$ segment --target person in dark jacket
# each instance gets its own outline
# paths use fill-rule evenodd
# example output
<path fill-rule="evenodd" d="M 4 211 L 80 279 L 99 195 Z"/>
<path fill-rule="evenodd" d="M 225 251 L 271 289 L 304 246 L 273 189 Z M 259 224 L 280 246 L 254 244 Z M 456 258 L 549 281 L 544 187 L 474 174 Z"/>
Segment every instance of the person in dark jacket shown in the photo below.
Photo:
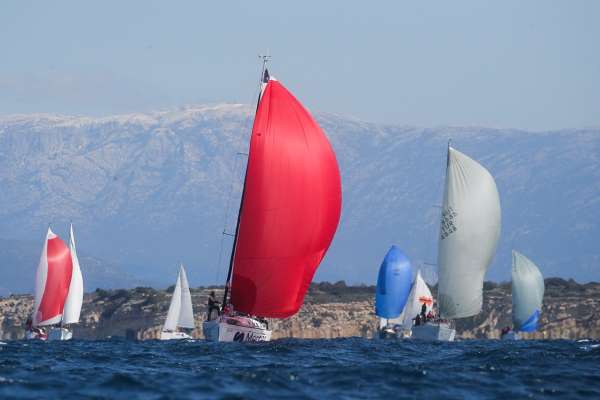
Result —
<path fill-rule="evenodd" d="M 215 292 L 211 291 L 209 296 L 208 299 L 208 309 L 207 320 L 209 321 L 213 319 L 212 314 L 213 310 L 216 311 L 218 317 L 219 313 L 220 304 L 216 299 Z"/>

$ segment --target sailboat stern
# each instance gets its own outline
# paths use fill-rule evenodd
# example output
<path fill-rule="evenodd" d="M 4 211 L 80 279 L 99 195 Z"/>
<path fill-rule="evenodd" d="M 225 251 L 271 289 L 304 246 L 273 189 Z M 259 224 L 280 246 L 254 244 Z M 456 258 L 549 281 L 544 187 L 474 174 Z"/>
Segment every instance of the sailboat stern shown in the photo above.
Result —
<path fill-rule="evenodd" d="M 413 339 L 429 341 L 454 341 L 456 332 L 448 323 L 441 322 L 439 323 L 429 323 L 422 325 L 417 326 L 413 326 L 412 331 L 412 337 Z"/>
<path fill-rule="evenodd" d="M 48 332 L 47 340 L 50 341 L 60 341 L 71 340 L 73 336 L 73 332 L 69 329 L 65 327 L 51 327 Z"/>
<path fill-rule="evenodd" d="M 192 339 L 192 336 L 185 332 L 179 331 L 161 331 L 161 333 L 159 339 L 162 340 L 177 340 Z"/>

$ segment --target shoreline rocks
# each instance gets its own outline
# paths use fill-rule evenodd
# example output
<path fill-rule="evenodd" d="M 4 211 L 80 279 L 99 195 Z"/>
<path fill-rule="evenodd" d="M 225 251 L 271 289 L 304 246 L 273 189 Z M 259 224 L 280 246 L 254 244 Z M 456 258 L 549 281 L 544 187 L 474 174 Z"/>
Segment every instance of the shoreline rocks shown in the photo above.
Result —
<path fill-rule="evenodd" d="M 299 338 L 332 338 L 356 336 L 373 337 L 377 327 L 377 320 L 374 314 L 374 286 L 347 286 L 342 282 L 312 284 L 306 297 L 304 305 L 298 314 L 288 319 L 270 321 L 274 339 L 290 337 Z M 105 290 L 98 289 L 85 295 L 80 324 L 74 328 L 74 339 L 101 339 L 111 337 L 121 337 L 140 340 L 155 339 L 159 336 L 169 305 L 171 292 L 140 287 L 135 289 Z M 546 292 L 542 314 L 540 331 L 522 336 L 527 338 L 544 339 L 585 339 L 600 338 L 600 283 L 581 284 L 556 278 L 546 279 Z M 466 339 L 498 338 L 502 327 L 511 325 L 511 310 L 510 283 L 498 284 L 486 282 L 484 289 L 484 304 L 482 314 L 456 322 L 457 336 Z M 14 295 L 0 299 L 0 340 L 18 340 L 24 337 L 24 326 L 33 306 L 33 298 L 29 295 Z M 203 338 L 201 326 L 206 314 L 206 305 L 209 292 L 213 289 L 219 297 L 222 293 L 222 288 L 192 288 L 192 297 L 197 327 L 193 332 L 193 338 Z"/>

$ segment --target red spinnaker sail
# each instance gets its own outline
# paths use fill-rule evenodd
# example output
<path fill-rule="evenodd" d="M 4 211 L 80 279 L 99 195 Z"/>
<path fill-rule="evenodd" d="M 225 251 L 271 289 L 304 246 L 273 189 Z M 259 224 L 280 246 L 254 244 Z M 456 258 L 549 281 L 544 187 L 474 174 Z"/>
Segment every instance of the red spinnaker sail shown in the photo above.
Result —
<path fill-rule="evenodd" d="M 236 310 L 252 315 L 277 318 L 284 318 L 295 314 L 301 306 L 306 292 L 314 275 L 330 244 L 338 225 L 341 209 L 341 183 L 338 165 L 332 148 L 324 133 L 309 113 L 291 93 L 277 81 L 271 79 L 267 84 L 257 110 L 252 131 L 243 205 L 241 210 L 239 231 L 233 267 L 231 302 Z"/>
<path fill-rule="evenodd" d="M 65 302 L 69 289 L 72 273 L 72 261 L 70 251 L 68 247 L 60 238 L 49 230 L 48 232 L 46 245 L 40 261 L 37 273 L 37 283 L 43 287 L 43 292 L 38 294 L 36 289 L 36 302 L 39 301 L 34 317 L 34 325 L 47 325 L 59 323 L 62 315 Z"/>

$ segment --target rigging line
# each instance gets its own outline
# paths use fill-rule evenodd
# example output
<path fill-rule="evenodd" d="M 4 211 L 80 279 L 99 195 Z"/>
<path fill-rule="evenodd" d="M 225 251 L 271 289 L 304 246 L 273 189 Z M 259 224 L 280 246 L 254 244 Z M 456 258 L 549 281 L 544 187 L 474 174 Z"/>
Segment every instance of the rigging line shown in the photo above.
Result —
<path fill-rule="evenodd" d="M 232 176 L 230 182 L 226 204 L 224 217 L 223 232 L 221 236 L 217 267 L 216 270 L 216 284 L 220 283 L 220 274 L 222 266 L 222 256 L 226 230 L 229 218 L 234 187 L 234 183 L 237 175 L 239 161 L 239 157 L 234 158 L 234 166 L 232 170 Z"/>
<path fill-rule="evenodd" d="M 249 156 L 244 169 L 244 177 L 242 189 L 235 228 L 235 232 L 230 254 L 230 257 L 223 297 L 223 306 L 224 308 L 228 301 L 229 288 L 230 288 L 233 271 L 234 263 L 241 219 L 241 215 L 243 207 L 248 175 L 248 169 L 250 160 Z M 266 65 L 271 56 L 258 56 L 263 60 L 260 79 L 258 88 L 260 96 L 262 95 L 263 83 L 266 72 Z M 248 143 L 248 155 L 250 152 L 251 143 L 252 137 L 252 131 L 250 131 Z M 257 101 L 256 109 L 254 113 L 255 119 L 260 103 L 260 98 L 258 96 Z"/>
<path fill-rule="evenodd" d="M 248 144 L 247 152 L 237 152 L 232 173 L 232 179 L 231 177 L 229 192 L 226 204 L 223 229 L 220 242 L 220 246 L 216 271 L 216 284 L 220 283 L 220 274 L 222 266 L 222 256 L 225 236 L 233 236 L 226 233 L 230 215 L 232 198 L 233 198 L 234 183 L 238 174 L 240 154 L 247 157 L 249 154 L 249 140 L 245 140 L 248 135 L 251 135 L 250 119 L 252 118 L 253 114 L 251 109 L 247 114 L 241 128 L 242 128 L 244 132 L 250 132 L 249 134 L 243 136 L 243 138 Z M 256 99 L 262 88 L 260 84 L 254 91 L 252 97 L 248 103 L 250 105 Z M 263 74 L 264 72 L 264 64 L 263 66 Z M 261 78 L 262 80 L 262 73 Z"/>
<path fill-rule="evenodd" d="M 224 236 L 222 236 L 220 242 L 220 246 L 218 256 L 218 260 L 216 270 L 215 284 L 219 285 L 218 284 L 220 279 L 220 274 L 222 259 L 222 254 L 223 246 Z"/>
<path fill-rule="evenodd" d="M 446 167 L 442 167 L 441 178 L 441 185 L 435 185 L 442 189 L 437 189 L 441 195 L 437 195 L 441 200 L 441 205 L 433 205 L 432 207 L 439 209 L 439 213 L 437 215 L 437 226 L 435 223 L 433 224 L 434 234 L 434 246 L 438 246 L 437 245 L 439 241 L 441 221 L 443 212 L 443 203 L 446 187 L 446 178 L 447 172 L 449 165 L 449 149 L 451 145 L 451 138 L 449 138 L 446 148 L 445 162 L 442 164 Z M 438 261 L 436 255 L 436 267 L 434 271 L 439 277 L 439 265 L 437 265 Z M 434 247 L 433 252 L 436 253 L 438 248 Z"/>

